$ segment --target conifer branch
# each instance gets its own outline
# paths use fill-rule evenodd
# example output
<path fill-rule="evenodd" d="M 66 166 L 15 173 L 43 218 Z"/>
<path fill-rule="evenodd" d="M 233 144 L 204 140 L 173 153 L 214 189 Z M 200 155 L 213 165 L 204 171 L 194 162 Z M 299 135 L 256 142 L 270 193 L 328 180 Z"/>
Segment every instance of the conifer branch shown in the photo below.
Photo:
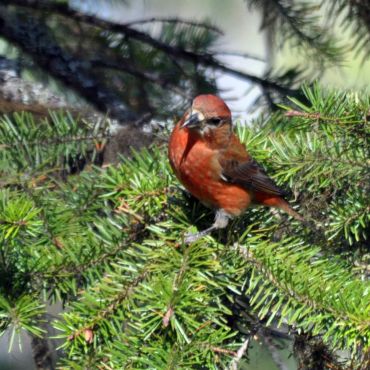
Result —
<path fill-rule="evenodd" d="M 134 288 L 138 286 L 139 283 L 145 279 L 148 273 L 144 268 L 143 271 L 139 272 L 138 276 L 131 281 L 126 284 L 121 292 L 115 296 L 113 300 L 110 300 L 108 306 L 98 311 L 94 317 L 90 317 L 87 323 L 85 323 L 83 327 L 77 329 L 76 331 L 72 332 L 68 338 L 69 342 L 77 338 L 82 334 L 85 334 L 85 339 L 88 343 L 90 341 L 90 337 L 86 338 L 86 334 L 88 330 L 92 330 L 92 334 L 98 325 L 99 326 L 102 321 L 113 315 L 115 311 L 122 303 L 125 300 L 134 292 Z"/>
<path fill-rule="evenodd" d="M 191 225 L 212 222 L 210 213 L 175 189 L 176 180 L 168 165 L 167 155 L 161 146 L 135 153 L 118 165 L 103 169 L 96 168 L 59 179 L 47 173 L 61 163 L 55 159 L 70 153 L 78 155 L 88 148 L 82 141 L 50 144 L 50 148 L 28 143 L 55 139 L 55 132 L 61 132 L 61 139 L 89 137 L 100 131 L 66 118 L 37 126 L 25 115 L 2 121 L 0 132 L 0 145 L 17 142 L 23 145 L 0 150 L 0 162 L 14 179 L 19 178 L 19 183 L 10 182 L 0 192 L 0 302 L 1 332 L 13 327 L 41 335 L 39 319 L 45 307 L 37 300 L 42 293 L 49 296 L 51 301 L 62 300 L 67 310 L 53 322 L 65 354 L 58 367 L 121 368 L 123 363 L 135 368 L 184 368 L 203 366 L 231 367 L 249 349 L 245 336 L 256 334 L 299 338 L 297 333 L 306 333 L 304 351 L 296 350 L 296 356 L 318 349 L 320 364 L 340 370 L 334 351 L 345 348 L 349 353 L 342 367 L 367 364 L 369 349 L 369 283 L 366 270 L 369 217 L 366 134 L 367 122 L 361 121 L 368 110 L 367 95 L 360 99 L 347 93 L 325 93 L 317 86 L 306 90 L 307 102 L 294 101 L 287 111 L 300 111 L 308 116 L 276 114 L 257 129 L 249 126 L 237 127 L 238 134 L 252 155 L 269 169 L 279 183 L 293 185 L 302 209 L 319 218 L 321 224 L 320 233 L 311 231 L 289 219 L 279 225 L 266 209 L 251 209 L 225 232 L 185 247 L 181 241 Z M 317 124 L 317 118 L 310 113 L 339 119 Z M 351 117 L 357 124 L 342 124 L 344 118 Z M 44 180 L 33 179 L 34 174 L 44 176 Z"/>

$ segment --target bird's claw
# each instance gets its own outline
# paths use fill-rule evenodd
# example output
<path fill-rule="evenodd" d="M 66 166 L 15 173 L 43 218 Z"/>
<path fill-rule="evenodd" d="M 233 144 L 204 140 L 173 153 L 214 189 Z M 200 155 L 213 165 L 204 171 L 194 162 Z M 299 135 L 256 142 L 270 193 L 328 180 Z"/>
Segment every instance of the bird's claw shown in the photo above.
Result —
<path fill-rule="evenodd" d="M 215 224 L 214 224 L 210 227 L 204 230 L 200 231 L 196 233 L 186 233 L 184 237 L 184 241 L 186 244 L 190 244 L 195 242 L 199 239 L 204 236 L 210 235 L 212 231 L 219 228 L 218 224 L 216 223 L 219 217 L 221 217 L 222 217 L 222 213 L 221 216 L 220 215 L 217 211 Z M 220 227 L 225 227 L 227 224 L 228 223 L 224 224 L 221 225 L 224 225 Z M 223 221 L 223 219 L 220 220 Z"/>
<path fill-rule="evenodd" d="M 190 244 L 195 242 L 201 238 L 201 237 L 206 236 L 210 234 L 213 229 L 214 231 L 214 226 L 213 226 L 209 228 L 198 232 L 196 233 L 190 233 L 190 232 L 185 234 L 184 239 L 185 244 Z"/>
<path fill-rule="evenodd" d="M 186 233 L 184 236 L 184 243 L 187 244 L 191 244 L 197 241 L 202 235 L 199 233 Z"/>

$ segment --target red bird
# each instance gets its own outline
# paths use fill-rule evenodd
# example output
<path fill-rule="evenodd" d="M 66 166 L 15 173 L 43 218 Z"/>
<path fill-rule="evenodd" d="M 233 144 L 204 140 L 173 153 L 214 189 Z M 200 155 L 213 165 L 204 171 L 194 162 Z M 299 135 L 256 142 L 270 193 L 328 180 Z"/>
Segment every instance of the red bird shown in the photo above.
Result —
<path fill-rule="evenodd" d="M 302 217 L 292 209 L 288 203 L 283 198 L 284 193 L 253 159 L 232 130 L 232 121 L 230 109 L 221 98 L 213 95 L 199 95 L 194 99 L 191 107 L 173 129 L 169 142 L 169 160 L 174 172 L 179 180 L 189 192 L 207 206 L 216 210 L 215 222 L 211 227 L 198 233 L 187 235 L 185 242 L 190 243 L 207 234 L 213 230 L 226 227 L 230 218 L 241 215 L 251 204 L 261 204 L 267 206 L 280 208 L 296 219 L 303 221 Z"/>

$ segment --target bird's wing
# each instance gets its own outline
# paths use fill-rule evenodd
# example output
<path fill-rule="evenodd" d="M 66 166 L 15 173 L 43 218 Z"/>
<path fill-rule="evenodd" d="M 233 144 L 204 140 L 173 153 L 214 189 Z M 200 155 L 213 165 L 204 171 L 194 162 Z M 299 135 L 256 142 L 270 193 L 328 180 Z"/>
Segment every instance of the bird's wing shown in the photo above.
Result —
<path fill-rule="evenodd" d="M 220 163 L 222 168 L 222 172 L 221 174 L 223 179 L 228 182 L 237 184 L 254 191 L 258 191 L 269 194 L 279 196 L 285 195 L 285 192 L 277 186 L 273 180 L 267 175 L 259 164 L 251 158 L 249 158 L 242 160 L 234 158 L 221 158 Z"/>

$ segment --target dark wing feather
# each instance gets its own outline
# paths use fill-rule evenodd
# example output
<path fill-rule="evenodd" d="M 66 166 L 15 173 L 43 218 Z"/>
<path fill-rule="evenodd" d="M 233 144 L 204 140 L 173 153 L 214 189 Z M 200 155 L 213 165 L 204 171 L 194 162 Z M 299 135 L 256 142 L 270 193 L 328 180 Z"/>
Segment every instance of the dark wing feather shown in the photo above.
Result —
<path fill-rule="evenodd" d="M 276 185 L 275 183 L 254 160 L 250 158 L 241 162 L 234 159 L 224 160 L 221 164 L 223 169 L 222 174 L 223 177 L 226 181 L 240 185 L 248 189 L 278 196 L 284 196 L 285 192 Z"/>

